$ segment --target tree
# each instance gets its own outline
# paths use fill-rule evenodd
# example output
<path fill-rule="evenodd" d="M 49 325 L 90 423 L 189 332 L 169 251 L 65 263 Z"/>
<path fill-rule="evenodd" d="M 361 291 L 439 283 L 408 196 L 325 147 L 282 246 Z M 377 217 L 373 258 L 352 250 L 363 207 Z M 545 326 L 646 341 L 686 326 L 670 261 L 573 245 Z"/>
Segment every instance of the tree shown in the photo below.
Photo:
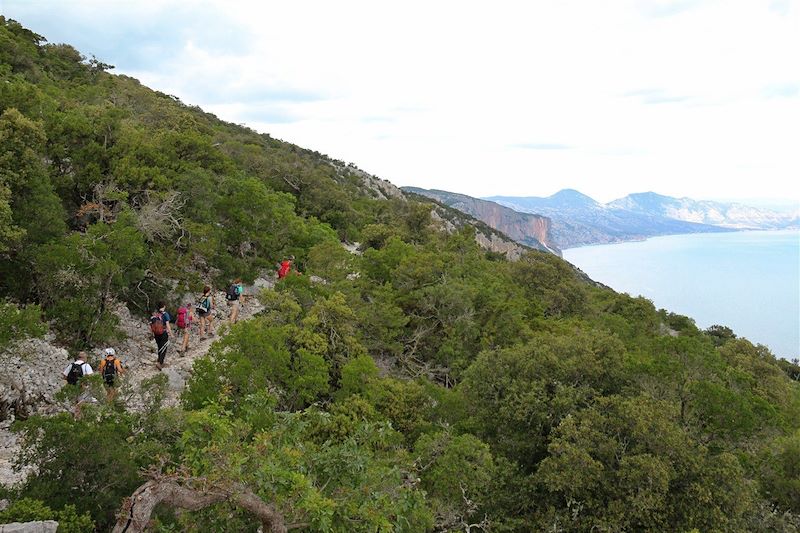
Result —
<path fill-rule="evenodd" d="M 116 316 L 112 314 L 109 305 L 114 297 L 125 296 L 134 282 L 142 279 L 144 273 L 142 267 L 147 256 L 143 236 L 135 226 L 135 218 L 129 210 L 123 210 L 113 223 L 98 222 L 90 226 L 84 234 L 74 233 L 62 240 L 39 247 L 35 261 L 35 273 L 41 300 L 47 317 L 58 318 L 57 331 L 71 344 L 81 347 L 110 338 L 116 334 Z"/>
<path fill-rule="evenodd" d="M 329 390 L 329 364 L 325 359 L 326 345 L 325 338 L 292 325 L 274 326 L 265 317 L 236 324 L 226 336 L 213 345 L 207 356 L 195 362 L 195 370 L 183 395 L 184 404 L 192 410 L 220 401 L 229 402 L 235 410 L 250 396 L 264 390 L 271 391 L 278 397 L 283 408 L 295 410 L 304 407 Z"/>
<path fill-rule="evenodd" d="M 548 456 L 541 463 L 535 476 L 548 495 L 553 514 L 546 518 L 576 529 L 604 528 L 632 530 L 688 530 L 695 527 L 705 530 L 746 531 L 746 519 L 755 500 L 754 486 L 745 480 L 743 470 L 734 456 L 726 453 L 715 455 L 694 444 L 671 418 L 669 409 L 646 397 L 625 398 L 614 396 L 599 399 L 594 406 L 562 420 L 548 448 Z"/>
<path fill-rule="evenodd" d="M 444 431 L 433 434 L 425 434 L 415 443 L 415 451 L 422 478 L 422 486 L 431 502 L 435 516 L 437 529 L 443 531 L 467 531 L 473 528 L 484 530 L 489 528 L 491 523 L 487 515 L 488 507 L 494 496 L 492 490 L 498 473 L 488 446 L 472 435 L 453 436 L 450 432 Z"/>

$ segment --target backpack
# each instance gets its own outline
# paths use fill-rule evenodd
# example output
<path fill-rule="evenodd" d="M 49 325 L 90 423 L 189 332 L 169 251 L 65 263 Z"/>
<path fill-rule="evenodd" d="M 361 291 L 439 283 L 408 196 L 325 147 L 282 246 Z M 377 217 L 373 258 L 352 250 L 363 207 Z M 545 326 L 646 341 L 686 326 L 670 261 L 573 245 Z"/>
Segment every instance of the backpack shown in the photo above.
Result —
<path fill-rule="evenodd" d="M 186 307 L 180 307 L 177 312 L 176 324 L 178 328 L 184 328 L 188 327 L 189 323 L 188 317 L 189 311 Z"/>
<path fill-rule="evenodd" d="M 81 377 L 83 377 L 83 368 L 82 368 L 85 363 L 80 363 L 80 364 L 73 362 L 67 375 L 67 383 L 72 385 L 76 385 Z"/>
<path fill-rule="evenodd" d="M 117 373 L 116 362 L 116 358 L 112 358 L 111 360 L 105 358 L 105 365 L 103 369 L 103 378 L 107 384 L 112 385 L 115 377 Z"/>
<path fill-rule="evenodd" d="M 291 262 L 287 260 L 280 263 L 280 267 L 278 271 L 278 279 L 282 279 L 287 276 L 291 268 Z"/>
<path fill-rule="evenodd" d="M 150 321 L 150 328 L 153 334 L 157 336 L 164 334 L 166 330 L 162 313 L 156 313 L 151 316 Z"/>
<path fill-rule="evenodd" d="M 208 313 L 210 310 L 211 304 L 210 300 L 210 296 L 204 296 L 202 300 L 196 305 L 196 309 L 205 313 Z"/>
<path fill-rule="evenodd" d="M 226 299 L 229 301 L 239 300 L 239 288 L 237 284 L 231 284 L 228 288 L 226 292 Z"/>

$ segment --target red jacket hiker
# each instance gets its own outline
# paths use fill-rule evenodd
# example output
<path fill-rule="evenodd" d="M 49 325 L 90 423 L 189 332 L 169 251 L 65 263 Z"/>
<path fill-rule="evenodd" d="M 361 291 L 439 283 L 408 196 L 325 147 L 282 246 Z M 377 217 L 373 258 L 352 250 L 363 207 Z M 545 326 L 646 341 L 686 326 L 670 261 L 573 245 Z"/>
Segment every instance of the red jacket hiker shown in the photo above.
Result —
<path fill-rule="evenodd" d="M 278 271 L 278 279 L 282 279 L 287 276 L 290 271 L 292 263 L 290 260 L 283 260 L 280 264 Z"/>

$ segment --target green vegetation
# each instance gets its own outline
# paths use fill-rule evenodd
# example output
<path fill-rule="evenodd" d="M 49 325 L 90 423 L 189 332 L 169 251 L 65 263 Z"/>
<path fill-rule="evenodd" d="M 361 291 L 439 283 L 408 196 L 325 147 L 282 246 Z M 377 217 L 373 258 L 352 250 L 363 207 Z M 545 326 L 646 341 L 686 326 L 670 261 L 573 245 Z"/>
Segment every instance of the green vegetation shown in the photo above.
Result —
<path fill-rule="evenodd" d="M 720 327 L 701 332 L 689 318 L 656 310 L 650 302 L 595 286 L 554 255 L 532 251 L 514 263 L 480 249 L 469 226 L 450 235 L 433 229 L 429 206 L 418 199 L 386 198 L 368 186 L 355 168 L 220 120 L 83 58 L 68 45 L 51 45 L 16 23 L 0 17 L 0 298 L 0 343 L 43 332 L 42 313 L 60 340 L 72 349 L 95 346 L 120 334 L 110 305 L 118 300 L 145 314 L 157 299 L 211 280 L 222 286 L 235 276 L 251 281 L 285 254 L 294 254 L 306 275 L 288 277 L 261 295 L 264 313 L 236 325 L 196 364 L 179 408 L 161 408 L 157 383 L 151 383 L 149 407 L 140 413 L 128 413 L 118 401 L 85 407 L 79 420 L 65 414 L 15 423 L 25 445 L 18 462 L 38 472 L 10 494 L 15 504 L 0 517 L 59 517 L 75 531 L 111 529 L 124 499 L 146 480 L 165 480 L 195 491 L 227 495 L 198 510 L 177 513 L 168 504 L 155 507 L 155 531 L 256 531 L 262 522 L 241 502 L 251 493 L 275 508 L 285 523 L 302 531 L 798 531 L 800 527 L 800 393 L 798 368 Z M 361 241 L 362 256 L 345 251 L 339 241 Z"/>

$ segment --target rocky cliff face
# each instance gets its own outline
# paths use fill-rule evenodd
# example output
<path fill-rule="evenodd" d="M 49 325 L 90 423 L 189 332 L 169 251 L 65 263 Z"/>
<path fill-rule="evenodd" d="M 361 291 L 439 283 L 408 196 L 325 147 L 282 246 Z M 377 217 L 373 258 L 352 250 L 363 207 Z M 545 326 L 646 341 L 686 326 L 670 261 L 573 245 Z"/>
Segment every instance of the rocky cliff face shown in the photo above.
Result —
<path fill-rule="evenodd" d="M 485 250 L 505 255 L 509 260 L 513 261 L 517 260 L 530 249 L 515 242 L 490 228 L 486 228 L 475 227 L 475 239 L 478 245 Z M 458 220 L 451 220 L 451 213 L 446 212 L 439 205 L 431 211 L 431 217 L 435 226 L 440 230 L 450 233 L 457 231 L 461 225 Z"/>
<path fill-rule="evenodd" d="M 535 214 L 518 212 L 494 202 L 479 199 L 459 194 L 436 190 L 425 190 L 406 186 L 403 190 L 428 197 L 457 210 L 470 215 L 519 243 L 538 249 L 560 255 L 560 251 L 553 241 L 551 220 L 547 217 Z"/>
<path fill-rule="evenodd" d="M 460 201 L 450 206 L 468 213 L 519 242 L 530 245 L 532 240 L 552 250 L 557 248 L 552 241 L 551 229 L 552 225 L 549 218 L 533 214 L 519 213 L 495 203 L 476 199 L 469 199 L 472 201 Z"/>

